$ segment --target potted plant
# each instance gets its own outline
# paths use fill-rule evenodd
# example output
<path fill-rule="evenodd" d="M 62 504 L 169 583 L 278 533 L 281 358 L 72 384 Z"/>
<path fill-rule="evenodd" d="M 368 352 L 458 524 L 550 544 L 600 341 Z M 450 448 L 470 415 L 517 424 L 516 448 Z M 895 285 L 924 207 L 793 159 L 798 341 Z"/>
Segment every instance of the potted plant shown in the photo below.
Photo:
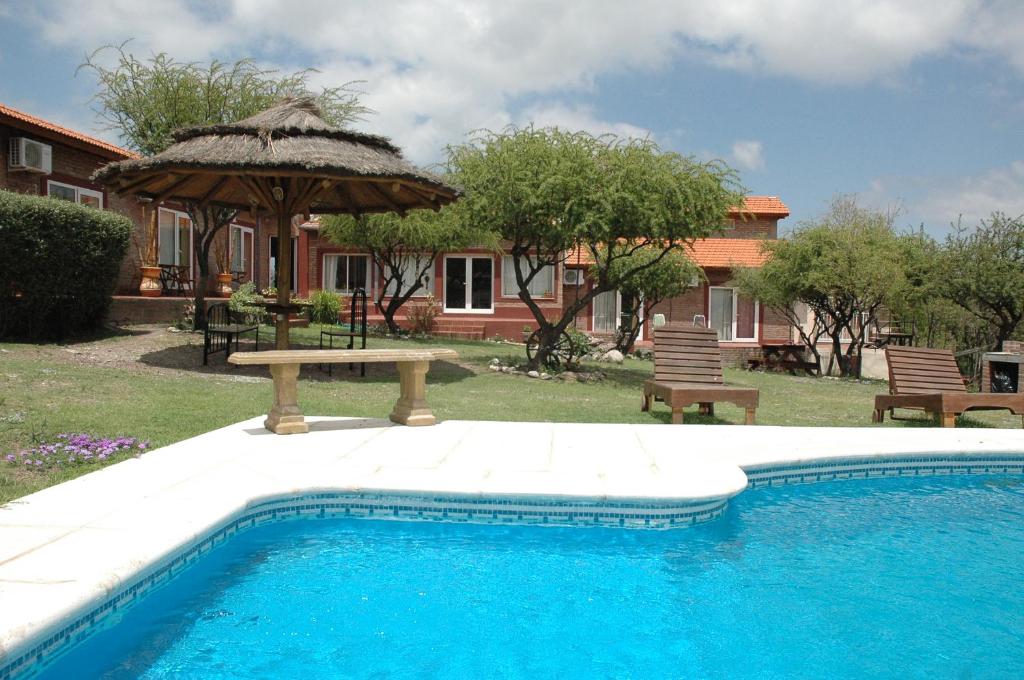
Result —
<path fill-rule="evenodd" d="M 213 247 L 216 264 L 218 268 L 217 281 L 217 294 L 221 297 L 230 297 L 233 291 L 231 286 L 232 280 L 232 273 L 230 267 L 230 256 L 226 239 L 219 239 L 214 241 Z"/>
<path fill-rule="evenodd" d="M 162 285 L 160 279 L 161 270 L 158 262 L 156 241 L 155 237 L 151 237 L 147 230 L 146 245 L 141 244 L 136 233 L 132 231 L 132 238 L 138 254 L 140 265 L 141 280 L 139 288 L 139 294 L 144 297 L 160 297 L 162 292 Z"/>

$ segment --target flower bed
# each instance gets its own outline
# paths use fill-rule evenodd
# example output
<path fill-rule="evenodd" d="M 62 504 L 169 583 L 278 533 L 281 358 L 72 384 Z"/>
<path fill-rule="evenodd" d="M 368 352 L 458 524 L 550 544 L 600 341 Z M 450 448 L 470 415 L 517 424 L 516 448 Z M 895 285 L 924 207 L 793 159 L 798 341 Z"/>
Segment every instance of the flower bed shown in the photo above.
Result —
<path fill-rule="evenodd" d="M 151 446 L 148 441 L 143 441 L 133 437 L 102 438 L 82 433 L 64 433 L 56 435 L 53 442 L 42 442 L 31 448 L 8 454 L 2 459 L 8 464 L 23 466 L 39 469 L 46 469 L 110 461 L 140 455 Z"/>

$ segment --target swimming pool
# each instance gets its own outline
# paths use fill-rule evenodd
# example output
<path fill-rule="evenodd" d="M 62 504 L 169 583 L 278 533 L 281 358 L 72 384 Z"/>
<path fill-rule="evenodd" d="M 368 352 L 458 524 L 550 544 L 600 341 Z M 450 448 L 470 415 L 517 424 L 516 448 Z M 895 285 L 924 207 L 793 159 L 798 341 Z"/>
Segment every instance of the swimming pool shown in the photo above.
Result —
<path fill-rule="evenodd" d="M 121 616 L 120 620 L 59 659 L 42 677 L 450 677 L 862 677 L 866 676 L 1015 677 L 1024 666 L 1024 588 L 1019 572 L 1024 549 L 1024 479 L 1014 475 L 967 476 L 865 480 L 751 490 L 735 498 L 720 519 L 685 530 L 667 532 L 333 519 L 292 521 L 258 527 L 231 539 Z"/>

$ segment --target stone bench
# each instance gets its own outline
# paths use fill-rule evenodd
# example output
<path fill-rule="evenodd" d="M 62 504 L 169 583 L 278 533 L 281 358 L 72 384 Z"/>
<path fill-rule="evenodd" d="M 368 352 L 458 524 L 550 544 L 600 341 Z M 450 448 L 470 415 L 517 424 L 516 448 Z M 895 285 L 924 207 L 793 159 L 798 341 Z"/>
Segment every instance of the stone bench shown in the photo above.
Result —
<path fill-rule="evenodd" d="M 433 425 L 436 421 L 425 400 L 425 378 L 431 361 L 457 358 L 457 353 L 450 349 L 402 349 L 398 350 L 369 349 L 365 350 L 276 350 L 260 352 L 237 352 L 228 356 L 228 362 L 239 365 L 268 365 L 274 382 L 274 404 L 265 421 L 266 428 L 278 434 L 308 433 L 308 426 L 297 404 L 297 380 L 301 364 L 318 363 L 397 363 L 400 381 L 400 396 L 389 417 L 393 422 L 410 426 Z"/>

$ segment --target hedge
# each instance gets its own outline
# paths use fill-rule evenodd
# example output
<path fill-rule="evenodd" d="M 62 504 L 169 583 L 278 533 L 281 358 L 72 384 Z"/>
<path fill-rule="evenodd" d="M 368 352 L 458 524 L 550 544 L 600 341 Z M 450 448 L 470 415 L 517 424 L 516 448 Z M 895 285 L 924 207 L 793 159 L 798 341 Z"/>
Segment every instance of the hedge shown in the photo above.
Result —
<path fill-rule="evenodd" d="M 100 325 L 107 314 L 123 257 L 128 246 L 133 226 L 131 221 L 122 215 L 57 199 L 25 195 L 0 190 L 0 338 L 33 341 L 59 340 L 94 329 Z"/>

